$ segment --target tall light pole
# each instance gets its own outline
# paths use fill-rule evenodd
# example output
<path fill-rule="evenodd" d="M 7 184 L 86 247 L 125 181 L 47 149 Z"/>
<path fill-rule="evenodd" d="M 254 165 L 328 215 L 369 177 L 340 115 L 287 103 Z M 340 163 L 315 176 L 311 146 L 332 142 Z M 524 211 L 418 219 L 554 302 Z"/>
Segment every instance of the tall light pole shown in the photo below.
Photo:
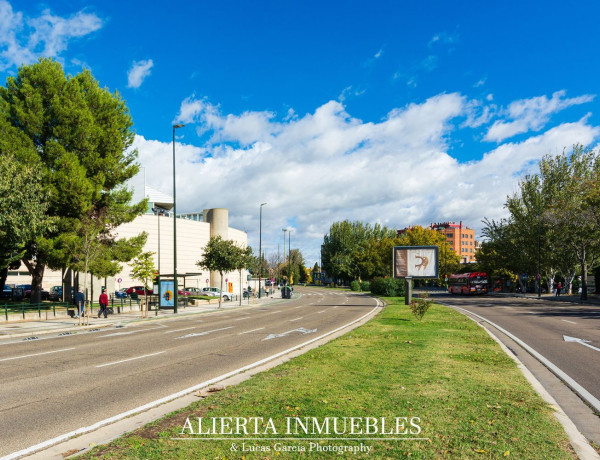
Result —
<path fill-rule="evenodd" d="M 291 282 L 292 279 L 291 274 L 291 235 L 292 229 L 289 229 L 288 232 L 288 274 L 290 282 L 290 287 L 292 283 Z"/>
<path fill-rule="evenodd" d="M 157 278 L 158 290 L 158 301 L 155 312 L 155 316 L 157 316 L 160 306 L 161 294 L 160 271 L 160 216 L 161 212 L 159 208 L 156 207 L 152 209 L 157 214 L 158 230 L 158 274 Z"/>
<path fill-rule="evenodd" d="M 285 228 L 281 230 L 284 232 L 283 237 L 283 265 L 285 265 L 286 252 L 285 251 L 285 244 L 286 238 L 285 238 L 287 230 L 289 229 Z M 288 274 L 289 276 L 289 273 Z"/>
<path fill-rule="evenodd" d="M 259 224 L 259 288 L 258 297 L 260 300 L 261 296 L 261 290 L 262 270 L 262 266 L 263 268 L 262 261 L 263 257 L 262 256 L 262 207 L 268 203 L 262 203 L 261 202 L 259 210 L 260 209 L 259 215 L 260 213 Z"/>
<path fill-rule="evenodd" d="M 174 313 L 176 314 L 178 311 L 178 289 L 177 266 L 177 255 L 176 220 L 177 216 L 176 209 L 176 183 L 175 176 L 176 178 L 175 153 L 175 130 L 185 126 L 184 124 L 174 124 L 173 127 L 173 218 L 174 238 L 173 242 L 174 248 L 173 256 L 174 264 Z"/>
<path fill-rule="evenodd" d="M 537 274 L 536 278 L 538 283 L 538 299 L 542 298 L 541 297 L 541 260 L 540 262 L 541 256 L 541 215 L 540 217 L 541 211 L 541 194 L 538 188 L 538 249 L 538 258 L 537 263 L 538 267 Z"/>

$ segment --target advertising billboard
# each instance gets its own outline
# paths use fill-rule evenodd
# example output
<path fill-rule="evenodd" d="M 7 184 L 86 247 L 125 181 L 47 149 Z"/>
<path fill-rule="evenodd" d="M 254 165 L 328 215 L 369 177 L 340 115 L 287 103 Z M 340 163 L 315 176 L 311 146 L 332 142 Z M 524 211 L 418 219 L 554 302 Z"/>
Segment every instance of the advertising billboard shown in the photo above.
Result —
<path fill-rule="evenodd" d="M 174 280 L 161 280 L 160 282 L 161 288 L 160 308 L 174 308 Z"/>
<path fill-rule="evenodd" d="M 439 277 L 438 270 L 438 254 L 439 250 L 438 246 L 395 246 L 393 249 L 393 260 L 394 278 L 434 279 Z"/>

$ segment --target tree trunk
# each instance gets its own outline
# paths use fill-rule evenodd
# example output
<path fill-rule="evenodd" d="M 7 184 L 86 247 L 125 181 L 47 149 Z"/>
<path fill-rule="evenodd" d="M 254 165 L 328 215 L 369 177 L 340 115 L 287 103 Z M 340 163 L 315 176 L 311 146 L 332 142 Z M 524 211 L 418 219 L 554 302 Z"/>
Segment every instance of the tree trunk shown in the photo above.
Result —
<path fill-rule="evenodd" d="M 580 298 L 582 300 L 586 300 L 588 299 L 587 292 L 587 265 L 585 259 L 582 261 L 581 268 L 582 278 L 582 282 L 581 284 L 582 290 Z"/>
<path fill-rule="evenodd" d="M 0 288 L 3 289 L 6 283 L 6 281 L 8 274 L 8 267 L 7 267 L 0 269 Z"/>
<path fill-rule="evenodd" d="M 242 306 L 243 293 L 242 282 L 242 271 L 240 268 L 239 273 L 239 279 L 240 287 L 239 291 L 240 295 L 239 305 Z"/>
<path fill-rule="evenodd" d="M 220 273 L 220 285 L 219 302 L 219 307 L 217 308 L 221 308 L 222 297 L 223 291 L 222 289 L 223 285 L 223 274 L 222 272 L 218 272 Z"/>
<path fill-rule="evenodd" d="M 45 266 L 39 261 L 36 262 L 34 266 L 29 260 L 21 259 L 27 268 L 32 277 L 32 288 L 31 293 L 30 304 L 37 304 L 41 303 L 41 294 L 43 278 Z"/>

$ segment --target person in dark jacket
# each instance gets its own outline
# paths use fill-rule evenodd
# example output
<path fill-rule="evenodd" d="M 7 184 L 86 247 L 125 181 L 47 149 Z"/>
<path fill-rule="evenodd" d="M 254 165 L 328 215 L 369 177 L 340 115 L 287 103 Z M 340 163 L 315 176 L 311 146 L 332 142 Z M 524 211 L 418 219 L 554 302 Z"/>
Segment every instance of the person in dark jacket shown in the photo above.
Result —
<path fill-rule="evenodd" d="M 74 296 L 75 305 L 76 305 L 78 313 L 77 317 L 81 316 L 84 317 L 84 311 L 85 297 L 80 288 L 77 293 Z"/>
<path fill-rule="evenodd" d="M 108 314 L 108 300 L 109 302 L 108 296 L 106 293 L 105 289 L 103 289 L 101 294 L 99 298 L 100 310 L 98 313 L 98 317 L 99 319 L 102 314 L 104 314 L 104 318 L 107 318 Z"/>

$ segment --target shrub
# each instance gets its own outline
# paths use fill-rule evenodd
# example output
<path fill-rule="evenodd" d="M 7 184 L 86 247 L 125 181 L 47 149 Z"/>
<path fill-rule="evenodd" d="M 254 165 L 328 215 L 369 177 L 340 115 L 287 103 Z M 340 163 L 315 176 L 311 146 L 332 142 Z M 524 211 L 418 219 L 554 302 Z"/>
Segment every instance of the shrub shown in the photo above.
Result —
<path fill-rule="evenodd" d="M 363 281 L 360 283 L 360 287 L 361 291 L 370 291 L 370 282 L 368 281 Z"/>
<path fill-rule="evenodd" d="M 411 301 L 410 307 L 412 312 L 419 321 L 421 321 L 423 317 L 433 303 L 433 299 L 423 298 L 416 298 Z"/>
<path fill-rule="evenodd" d="M 361 286 L 359 282 L 355 280 L 350 283 L 350 287 L 351 291 L 359 291 L 361 290 Z"/>
<path fill-rule="evenodd" d="M 404 296 L 404 279 L 382 278 L 378 277 L 373 279 L 370 283 L 370 290 L 372 294 L 379 295 L 389 297 L 393 297 Z"/>

